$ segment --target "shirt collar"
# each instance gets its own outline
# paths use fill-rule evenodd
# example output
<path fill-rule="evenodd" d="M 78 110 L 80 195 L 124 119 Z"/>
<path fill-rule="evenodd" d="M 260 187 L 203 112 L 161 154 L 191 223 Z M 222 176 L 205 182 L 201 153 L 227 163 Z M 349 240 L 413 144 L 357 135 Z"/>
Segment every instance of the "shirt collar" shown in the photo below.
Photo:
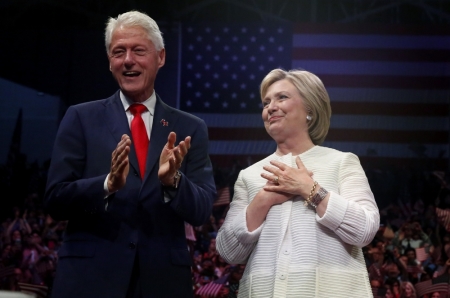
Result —
<path fill-rule="evenodd" d="M 156 94 L 154 90 L 152 94 L 147 100 L 146 100 L 140 104 L 142 104 L 145 105 L 150 113 L 151 116 L 155 115 L 154 114 L 155 107 L 156 103 Z M 120 98 L 122 103 L 125 110 L 126 111 L 127 111 L 130 105 L 135 103 L 132 101 L 123 94 L 121 90 L 120 92 Z"/>

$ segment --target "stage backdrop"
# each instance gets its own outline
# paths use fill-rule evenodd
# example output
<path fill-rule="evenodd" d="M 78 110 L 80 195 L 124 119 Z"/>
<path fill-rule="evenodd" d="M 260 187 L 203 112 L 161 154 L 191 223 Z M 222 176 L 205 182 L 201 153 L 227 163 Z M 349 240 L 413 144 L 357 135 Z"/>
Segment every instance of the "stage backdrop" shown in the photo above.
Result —
<path fill-rule="evenodd" d="M 450 30 L 436 27 L 430 28 L 358 24 L 301 25 L 219 24 L 183 24 L 181 33 L 180 86 L 179 108 L 197 115 L 206 121 L 209 128 L 211 157 L 216 164 L 226 166 L 239 159 L 245 164 L 254 162 L 272 153 L 276 146 L 263 128 L 259 85 L 264 76 L 272 69 L 278 67 L 286 69 L 296 68 L 311 71 L 321 78 L 330 95 L 332 110 L 331 127 L 324 145 L 344 151 L 351 151 L 358 155 L 365 167 L 404 166 L 427 163 L 431 169 L 448 168 L 449 144 L 450 62 Z"/>

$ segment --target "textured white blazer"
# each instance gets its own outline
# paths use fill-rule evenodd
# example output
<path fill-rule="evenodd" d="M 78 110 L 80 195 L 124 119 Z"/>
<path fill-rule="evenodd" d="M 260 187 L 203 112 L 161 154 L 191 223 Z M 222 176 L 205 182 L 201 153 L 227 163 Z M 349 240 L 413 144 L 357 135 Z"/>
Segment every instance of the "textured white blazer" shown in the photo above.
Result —
<path fill-rule="evenodd" d="M 318 297 L 324 298 L 373 297 L 361 248 L 371 242 L 379 227 L 379 211 L 365 174 L 356 155 L 324 147 L 316 146 L 299 156 L 307 169 L 313 172 L 313 179 L 330 192 L 330 196 L 326 212 L 321 219 L 312 206 L 304 206 L 304 199 L 298 196 L 282 204 L 272 206 L 263 224 L 252 232 L 248 231 L 246 223 L 246 208 L 261 188 L 266 184 L 266 180 L 260 176 L 265 165 L 269 165 L 271 160 L 277 160 L 296 168 L 295 157 L 290 154 L 283 156 L 272 155 L 241 171 L 235 184 L 234 196 L 224 223 L 218 233 L 216 241 L 217 250 L 226 261 L 232 264 L 247 264 L 244 274 L 240 282 L 238 297 L 303 297 L 307 298 Z"/>

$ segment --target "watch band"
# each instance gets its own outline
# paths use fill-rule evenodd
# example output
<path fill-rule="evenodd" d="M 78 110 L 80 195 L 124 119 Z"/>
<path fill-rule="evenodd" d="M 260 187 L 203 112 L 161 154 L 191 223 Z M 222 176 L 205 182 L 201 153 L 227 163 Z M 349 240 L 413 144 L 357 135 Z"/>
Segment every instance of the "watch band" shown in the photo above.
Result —
<path fill-rule="evenodd" d="M 328 192 L 325 188 L 322 187 L 321 186 L 313 197 L 310 203 L 315 209 L 321 201 L 327 196 Z"/>
<path fill-rule="evenodd" d="M 176 189 L 178 188 L 179 183 L 181 176 L 181 172 L 177 170 L 177 171 L 173 179 L 174 179 L 172 187 Z"/>

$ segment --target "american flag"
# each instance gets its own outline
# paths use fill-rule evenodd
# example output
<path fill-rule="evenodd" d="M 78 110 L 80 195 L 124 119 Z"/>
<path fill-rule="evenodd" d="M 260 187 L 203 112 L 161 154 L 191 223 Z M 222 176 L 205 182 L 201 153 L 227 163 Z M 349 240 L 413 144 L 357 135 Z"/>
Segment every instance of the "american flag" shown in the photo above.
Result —
<path fill-rule="evenodd" d="M 428 253 L 426 251 L 425 247 L 418 247 L 420 248 L 415 248 L 416 254 L 416 259 L 421 262 L 423 262 L 427 260 L 428 258 Z"/>
<path fill-rule="evenodd" d="M 447 166 L 449 131 L 450 51 L 450 30 L 443 28 L 422 28 L 393 25 L 388 26 L 364 24 L 334 24 L 294 25 L 288 24 L 184 24 L 182 28 L 180 70 L 180 108 L 196 115 L 205 120 L 209 130 L 211 158 L 215 164 L 227 166 L 233 160 L 256 161 L 274 152 L 276 145 L 262 127 L 259 85 L 264 76 L 271 70 L 278 67 L 286 69 L 299 68 L 313 72 L 321 78 L 330 95 L 333 113 L 329 133 L 323 145 L 357 154 L 363 163 L 377 165 L 382 161 L 386 164 L 402 164 L 424 158 L 435 163 L 437 168 Z"/>
<path fill-rule="evenodd" d="M 214 201 L 214 206 L 217 207 L 227 205 L 230 203 L 230 191 L 228 186 L 227 186 L 217 190 L 217 198 L 215 202 Z"/>
<path fill-rule="evenodd" d="M 43 298 L 47 297 L 48 291 L 48 286 L 42 285 L 37 285 L 28 283 L 18 282 L 18 285 L 20 289 L 20 292 L 27 294 L 29 294 L 37 298 Z"/>
<path fill-rule="evenodd" d="M 450 232 L 450 209 L 446 209 L 436 208 L 436 215 L 438 223 L 443 226 L 446 230 L 446 231 Z"/>
<path fill-rule="evenodd" d="M 209 298 L 217 297 L 221 291 L 226 285 L 228 278 L 229 274 L 223 276 L 215 281 L 210 282 L 204 285 L 197 290 L 194 297 Z"/>
<path fill-rule="evenodd" d="M 450 289 L 450 281 L 449 276 L 450 275 L 446 274 L 435 278 L 415 284 L 416 293 L 418 297 L 420 297 L 428 293 L 437 292 L 442 292 L 449 293 Z"/>

